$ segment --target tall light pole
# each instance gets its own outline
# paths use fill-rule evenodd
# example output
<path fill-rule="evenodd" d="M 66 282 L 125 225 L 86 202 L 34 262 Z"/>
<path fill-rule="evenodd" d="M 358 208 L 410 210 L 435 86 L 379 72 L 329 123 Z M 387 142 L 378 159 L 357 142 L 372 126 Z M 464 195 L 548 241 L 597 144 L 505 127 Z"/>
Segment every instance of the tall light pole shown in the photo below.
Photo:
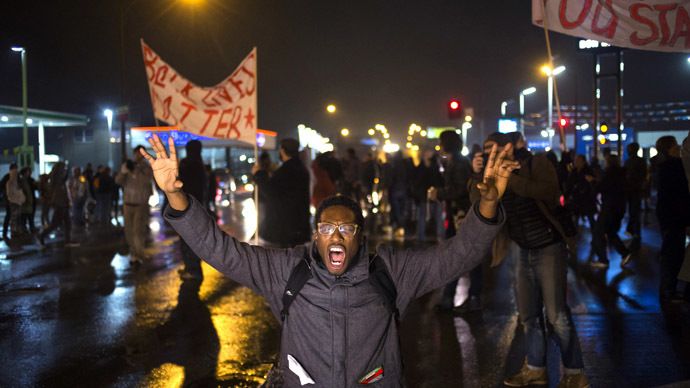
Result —
<path fill-rule="evenodd" d="M 543 73 L 547 76 L 548 80 L 547 85 L 547 91 L 548 95 L 547 99 L 547 110 L 548 108 L 547 117 L 548 122 L 546 130 L 547 129 L 549 136 L 549 147 L 553 148 L 552 140 L 554 135 L 553 122 L 553 89 L 554 77 L 563 72 L 566 68 L 562 65 L 552 69 L 549 65 L 544 65 L 541 69 Z"/>
<path fill-rule="evenodd" d="M 519 102 L 520 124 L 520 131 L 523 135 L 524 137 L 524 121 L 525 107 L 524 96 L 532 94 L 536 92 L 536 88 L 534 87 L 530 87 L 526 89 L 525 89 L 520 93 L 519 98 Z"/>
<path fill-rule="evenodd" d="M 12 51 L 20 53 L 21 57 L 22 86 L 22 99 L 23 121 L 23 139 L 22 146 L 25 147 L 28 145 L 28 125 L 27 121 L 28 117 L 28 101 L 27 78 L 26 49 L 22 47 L 15 46 L 11 48 Z"/>

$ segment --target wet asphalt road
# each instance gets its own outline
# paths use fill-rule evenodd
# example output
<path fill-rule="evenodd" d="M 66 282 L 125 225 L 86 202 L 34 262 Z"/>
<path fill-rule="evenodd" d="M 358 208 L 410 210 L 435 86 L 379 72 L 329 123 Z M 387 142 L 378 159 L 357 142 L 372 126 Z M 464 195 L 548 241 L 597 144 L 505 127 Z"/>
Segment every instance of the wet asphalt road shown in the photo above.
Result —
<path fill-rule="evenodd" d="M 89 231 L 79 248 L 63 249 L 58 241 L 43 252 L 30 251 L 10 258 L 0 245 L 0 365 L 0 387 L 57 386 L 213 386 L 252 387 L 261 384 L 277 350 L 279 326 L 260 297 L 204 265 L 204 283 L 180 280 L 177 271 L 181 266 L 177 236 L 163 225 L 157 213 L 151 220 L 151 260 L 137 269 L 130 268 L 121 229 Z M 687 304 L 660 306 L 657 295 L 659 235 L 652 224 L 643 231 L 643 246 L 628 270 L 619 269 L 620 256 L 612 252 L 609 270 L 591 269 L 585 262 L 589 254 L 588 229 L 583 229 L 580 259 L 569 271 L 569 301 L 583 349 L 587 374 L 594 387 L 645 387 L 690 381 L 690 313 Z M 518 370 L 524 356 L 523 340 L 515 309 L 513 259 L 509 257 L 498 269 L 486 270 L 482 312 L 455 317 L 434 312 L 438 292 L 427 295 L 411 305 L 402 322 L 402 346 L 409 387 L 499 387 L 504 377 Z M 253 204 L 249 200 L 236 202 L 222 216 L 224 230 L 245 241 L 256 227 L 250 222 Z M 550 386 L 556 386 L 560 374 L 558 351 L 550 340 L 549 365 Z M 399 246 L 422 248 L 413 241 L 390 241 Z"/>

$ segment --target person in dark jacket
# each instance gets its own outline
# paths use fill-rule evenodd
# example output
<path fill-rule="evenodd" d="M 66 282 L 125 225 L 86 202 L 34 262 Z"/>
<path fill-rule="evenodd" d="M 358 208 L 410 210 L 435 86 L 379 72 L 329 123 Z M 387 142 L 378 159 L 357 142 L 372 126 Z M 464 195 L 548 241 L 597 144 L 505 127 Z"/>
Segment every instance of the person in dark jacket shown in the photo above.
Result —
<path fill-rule="evenodd" d="M 115 189 L 115 182 L 112 176 L 111 168 L 107 166 L 103 166 L 96 175 L 93 182 L 96 202 L 96 222 L 102 225 L 109 226 L 111 221 L 112 194 Z"/>
<path fill-rule="evenodd" d="M 23 167 L 20 172 L 20 184 L 23 192 L 26 199 L 21 209 L 22 215 L 21 221 L 24 228 L 29 231 L 33 235 L 35 235 L 37 231 L 35 224 L 36 199 L 36 191 L 37 189 L 35 180 L 32 177 L 32 171 L 30 167 Z"/>
<path fill-rule="evenodd" d="M 433 223 L 435 232 L 434 241 L 439 241 L 443 238 L 444 228 L 442 217 L 443 207 L 438 201 L 427 201 L 427 192 L 429 188 L 433 187 L 437 189 L 443 187 L 443 176 L 440 171 L 440 163 L 436 154 L 431 148 L 423 150 L 420 163 L 416 168 L 412 193 L 417 209 L 417 237 L 418 241 L 424 241 L 426 238 L 426 233 L 427 219 Z"/>
<path fill-rule="evenodd" d="M 657 191 L 658 199 L 656 211 L 660 226 L 662 237 L 660 272 L 660 297 L 662 301 L 675 301 L 682 300 L 682 296 L 677 293 L 678 276 L 684 257 L 686 235 L 685 230 L 690 224 L 690 196 L 687 178 L 680 155 L 680 148 L 674 136 L 664 136 L 657 139 L 656 146 L 662 161 L 657 165 Z M 685 294 L 686 298 L 690 297 L 690 287 L 686 283 Z"/>
<path fill-rule="evenodd" d="M 207 205 L 208 178 L 201 154 L 202 150 L 202 143 L 198 140 L 191 140 L 185 145 L 186 153 L 186 157 L 181 160 L 179 167 L 179 180 L 184 184 L 185 192 L 192 196 L 198 201 L 206 207 Z M 183 239 L 181 242 L 181 251 L 184 264 L 184 268 L 179 272 L 182 279 L 191 279 L 202 280 L 203 276 L 200 259 Z"/>
<path fill-rule="evenodd" d="M 64 236 L 64 243 L 65 247 L 75 247 L 80 244 L 71 240 L 71 222 L 69 212 L 72 200 L 67 186 L 68 172 L 64 162 L 57 162 L 53 167 L 49 175 L 49 189 L 50 197 L 49 201 L 52 212 L 51 222 L 39 235 L 39 243 L 43 248 L 45 245 L 45 238 L 53 231 L 58 228 L 62 229 Z"/>
<path fill-rule="evenodd" d="M 573 167 L 566 181 L 565 188 L 565 198 L 566 206 L 570 207 L 576 215 L 578 220 L 583 217 L 589 221 L 590 230 L 593 230 L 595 223 L 595 216 L 597 212 L 596 193 L 593 185 L 594 179 L 594 173 L 583 155 L 577 155 L 574 160 Z"/>
<path fill-rule="evenodd" d="M 618 231 L 625 213 L 626 203 L 626 196 L 625 189 L 626 183 L 624 170 L 620 165 L 620 158 L 616 155 L 609 155 L 606 159 L 606 166 L 601 180 L 596 187 L 597 192 L 601 194 L 602 201 L 600 213 L 592 233 L 592 247 L 599 260 L 594 261 L 590 264 L 597 267 L 608 267 L 609 263 L 607 252 L 607 242 L 612 245 L 621 256 L 621 266 L 627 265 L 631 257 L 631 252 L 622 241 L 618 235 Z"/>
<path fill-rule="evenodd" d="M 445 202 L 447 227 L 446 232 L 447 239 L 456 234 L 456 226 L 461 223 L 470 207 L 469 192 L 467 185 L 471 175 L 471 167 L 469 161 L 460 154 L 463 144 L 459 135 L 453 129 L 440 133 L 440 146 L 445 162 L 443 177 L 444 177 L 444 186 L 439 189 L 433 187 L 429 189 L 428 194 L 429 200 L 434 201 L 439 200 Z M 458 279 L 453 279 L 444 289 L 440 303 L 435 307 L 439 311 L 450 311 L 455 307 L 454 300 Z"/>
<path fill-rule="evenodd" d="M 638 242 L 641 238 L 641 219 L 642 201 L 647 185 L 647 181 L 648 169 L 645 160 L 637 155 L 640 148 L 639 143 L 633 142 L 626 147 L 628 158 L 624 165 L 626 181 L 626 196 L 628 207 L 629 222 L 625 230 L 632 235 L 634 242 Z"/>
<path fill-rule="evenodd" d="M 279 153 L 282 164 L 271 176 L 256 163 L 253 169 L 254 179 L 258 186 L 260 199 L 266 206 L 265 216 L 262 216 L 263 222 L 259 226 L 259 236 L 269 244 L 278 247 L 291 247 L 309 241 L 311 234 L 309 204 L 309 173 L 299 157 L 299 142 L 292 138 L 285 138 L 280 143 Z M 290 220 L 289 224 L 284 221 Z"/>
<path fill-rule="evenodd" d="M 369 255 L 365 237 L 362 232 L 363 216 L 358 204 L 348 197 L 338 196 L 326 199 L 316 212 L 314 233 L 309 244 L 289 249 L 268 249 L 239 242 L 221 231 L 213 219 L 195 198 L 182 192 L 183 184 L 177 178 L 177 164 L 173 142 L 169 141 L 170 157 L 155 134 L 150 141 L 158 158 L 143 152 L 156 174 L 156 181 L 166 195 L 169 204 L 164 213 L 165 218 L 200 257 L 233 280 L 265 296 L 273 314 L 282 321 L 281 345 L 278 365 L 283 377 L 283 386 L 296 388 L 309 383 L 315 387 L 351 387 L 375 382 L 378 387 L 398 387 L 404 385 L 396 314 L 383 307 L 387 302 L 384 295 L 376 291 L 369 278 Z M 510 151 L 509 147 L 500 155 L 494 148 L 481 185 L 481 200 L 471 207 L 458 236 L 422 251 L 379 248 L 376 254 L 396 289 L 395 307 L 403 317 L 410 302 L 474 267 L 487 253 L 505 218 L 499 203 L 516 163 L 506 160 L 505 155 Z M 286 314 L 281 314 L 287 282 L 294 268 L 303 262 L 310 276 L 295 298 Z M 295 158 L 297 144 L 284 146 L 291 158 Z M 290 227 L 294 226 L 294 218 L 274 220 Z"/>
<path fill-rule="evenodd" d="M 561 354 L 561 359 L 565 372 L 559 386 L 572 387 L 585 387 L 589 386 L 584 370 L 582 354 L 577 334 L 566 299 L 567 287 L 567 251 L 561 226 L 553 215 L 553 210 L 558 204 L 560 192 L 556 169 L 545 155 L 532 155 L 526 147 L 522 138 L 518 137 L 514 145 L 514 152 L 509 153 L 508 158 L 513 158 L 520 163 L 521 168 L 513 173 L 502 201 L 507 217 L 506 223 L 508 235 L 519 247 L 519 255 L 516 261 L 515 275 L 516 279 L 516 297 L 519 316 L 525 335 L 526 358 L 521 370 L 504 380 L 505 385 L 515 387 L 548 384 L 546 365 L 546 338 L 544 315 L 550 324 Z M 492 147 L 511 144 L 511 139 L 501 133 L 493 133 L 484 144 L 485 152 Z"/>

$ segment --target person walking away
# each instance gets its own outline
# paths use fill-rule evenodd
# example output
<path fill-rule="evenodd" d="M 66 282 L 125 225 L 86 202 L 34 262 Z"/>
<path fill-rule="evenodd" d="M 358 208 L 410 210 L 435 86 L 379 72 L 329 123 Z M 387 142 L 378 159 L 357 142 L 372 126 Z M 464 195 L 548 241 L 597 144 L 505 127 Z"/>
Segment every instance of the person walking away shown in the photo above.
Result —
<path fill-rule="evenodd" d="M 110 167 L 105 166 L 97 174 L 94 178 L 94 188 L 96 204 L 96 222 L 101 225 L 110 226 L 111 222 L 111 216 L 112 196 L 115 188 L 115 184 Z"/>
<path fill-rule="evenodd" d="M 417 212 L 417 240 L 421 242 L 426 240 L 426 232 L 427 220 L 432 221 L 435 234 L 434 241 L 440 241 L 443 239 L 444 227 L 442 217 L 443 208 L 442 203 L 435 201 L 427 201 L 427 190 L 433 187 L 438 189 L 443 187 L 443 176 L 440 171 L 438 158 L 433 149 L 425 148 L 422 153 L 420 164 L 416 167 L 414 179 L 413 196 L 416 204 Z"/>
<path fill-rule="evenodd" d="M 21 222 L 22 210 L 22 205 L 27 201 L 21 187 L 17 165 L 14 165 L 9 171 L 9 177 L 5 187 L 5 190 L 10 209 L 10 231 L 11 237 L 8 244 L 12 249 L 19 249 L 26 241 L 26 231 Z"/>
<path fill-rule="evenodd" d="M 208 179 L 202 157 L 202 145 L 200 141 L 196 140 L 191 140 L 185 145 L 186 153 L 186 157 L 181 160 L 179 167 L 179 180 L 183 183 L 185 192 L 192 196 L 201 204 L 207 204 L 208 190 Z M 200 258 L 196 255 L 185 241 L 180 241 L 181 252 L 184 264 L 184 268 L 179 272 L 182 279 L 188 279 L 203 280 L 203 275 Z"/>
<path fill-rule="evenodd" d="M 347 148 L 345 157 L 342 159 L 343 173 L 343 187 L 342 194 L 352 198 L 356 201 L 359 202 L 361 195 L 360 172 L 360 165 L 361 163 L 353 148 Z"/>
<path fill-rule="evenodd" d="M 526 358 L 521 370 L 505 379 L 503 384 L 513 387 L 548 384 L 546 364 L 546 338 L 544 312 L 557 340 L 565 373 L 558 387 L 588 387 L 589 383 L 583 371 L 584 366 L 579 341 L 566 300 L 567 252 L 561 225 L 557 223 L 550 210 L 558 206 L 560 194 L 557 174 L 553 164 L 543 155 L 532 155 L 522 143 L 513 145 L 507 136 L 494 132 L 484 144 L 485 153 L 495 146 L 510 147 L 511 151 L 505 158 L 517 160 L 521 166 L 510 178 L 502 203 L 506 212 L 506 224 L 509 236 L 520 248 L 515 270 L 516 284 L 516 297 L 519 317 L 525 336 Z"/>
<path fill-rule="evenodd" d="M 72 216 L 72 224 L 75 226 L 85 226 L 85 216 L 84 209 L 88 194 L 88 183 L 85 176 L 82 173 L 80 167 L 74 167 L 72 170 L 72 176 L 67 181 L 67 185 L 72 204 L 71 214 Z"/>
<path fill-rule="evenodd" d="M 440 145 L 443 158 L 445 162 L 443 177 L 444 177 L 444 185 L 441 189 L 432 188 L 428 190 L 428 197 L 432 202 L 437 200 L 445 202 L 447 228 L 446 233 L 446 238 L 453 237 L 456 233 L 456 225 L 461 223 L 470 207 L 469 193 L 467 185 L 471 175 L 471 167 L 469 161 L 460 154 L 463 144 L 459 135 L 453 130 L 448 130 L 441 133 L 440 138 Z M 446 285 L 443 291 L 440 303 L 435 308 L 440 311 L 450 311 L 455 307 L 454 300 L 457 284 L 457 278 Z"/>
<path fill-rule="evenodd" d="M 686 227 L 690 226 L 690 196 L 688 182 L 682 159 L 680 157 L 680 148 L 674 136 L 662 136 L 656 142 L 656 147 L 662 160 L 657 165 L 657 192 L 658 198 L 656 211 L 660 226 L 662 238 L 662 243 L 660 253 L 660 298 L 662 302 L 681 302 L 683 298 L 690 299 L 690 287 L 686 284 L 684 294 L 677 291 L 678 277 L 684 259 L 686 235 Z"/>
<path fill-rule="evenodd" d="M 317 207 L 323 199 L 335 195 L 338 191 L 338 187 L 342 179 L 343 175 L 342 167 L 339 161 L 335 157 L 333 152 L 326 152 L 318 155 L 311 164 L 311 168 L 315 179 L 315 183 L 312 192 L 312 206 Z"/>
<path fill-rule="evenodd" d="M 152 180 L 153 172 L 139 150 L 144 146 L 136 146 L 133 151 L 135 160 L 128 160 L 123 163 L 115 180 L 123 189 L 124 203 L 123 210 L 125 235 L 127 243 L 130 249 L 130 265 L 139 266 L 147 256 L 145 252 L 147 229 L 150 213 L 148 200 L 153 193 L 152 186 Z"/>
<path fill-rule="evenodd" d="M 620 165 L 620 160 L 618 156 L 611 154 L 606 159 L 606 166 L 601 181 L 597 184 L 596 191 L 601 194 L 602 201 L 600 214 L 592 234 L 592 247 L 598 259 L 591 263 L 592 266 L 605 268 L 609 266 L 607 250 L 607 245 L 611 244 L 621 256 L 621 267 L 628 263 L 632 255 L 631 251 L 627 248 L 618 235 L 622 220 L 624 216 L 626 204 L 625 200 L 626 196 L 625 190 L 626 184 L 625 173 Z"/>
<path fill-rule="evenodd" d="M 36 208 L 36 184 L 32 176 L 32 170 L 28 167 L 24 167 L 20 173 L 20 185 L 26 199 L 21 209 L 22 213 L 21 220 L 23 228 L 29 231 L 33 236 L 37 232 L 34 219 Z"/>
<path fill-rule="evenodd" d="M 404 238 L 405 232 L 405 228 L 407 221 L 407 214 L 405 205 L 408 195 L 408 179 L 407 168 L 401 151 L 397 151 L 391 156 L 390 165 L 387 176 L 386 183 L 390 205 L 391 225 L 393 229 L 395 237 L 400 238 Z"/>
<path fill-rule="evenodd" d="M 629 218 L 626 230 L 633 238 L 633 244 L 639 245 L 641 238 L 641 220 L 642 200 L 647 184 L 648 169 L 645 160 L 637 155 L 640 148 L 639 143 L 633 142 L 626 147 L 628 158 L 624 165 L 626 181 L 626 196 L 628 207 L 628 214 Z"/>
<path fill-rule="evenodd" d="M 475 266 L 487 252 L 505 217 L 498 203 L 517 164 L 506 160 L 507 150 L 499 155 L 494 149 L 480 188 L 482 199 L 471 208 L 462 226 L 463 230 L 454 238 L 421 251 L 379 248 L 371 258 L 362 231 L 364 219 L 360 206 L 348 196 L 336 196 L 324 200 L 316 211 L 314 225 L 316 229 L 309 244 L 289 249 L 268 249 L 241 243 L 220 230 L 216 222 L 194 197 L 185 194 L 178 175 L 174 142 L 169 141 L 170 157 L 155 134 L 150 140 L 157 157 L 145 154 L 154 169 L 157 182 L 168 199 L 169 204 L 164 213 L 165 218 L 203 259 L 234 281 L 249 287 L 265 297 L 274 315 L 281 323 L 281 344 L 276 369 L 283 378 L 282 386 L 297 387 L 312 384 L 316 387 L 350 387 L 373 383 L 380 387 L 398 387 L 404 385 L 404 376 L 398 331 L 398 317 L 404 317 L 409 303 Z M 294 219 L 284 218 L 279 221 L 294 228 Z"/>
<path fill-rule="evenodd" d="M 118 172 L 113 170 L 112 175 L 113 181 L 113 190 L 111 193 L 111 199 L 112 203 L 111 207 L 113 211 L 112 212 L 113 219 L 115 220 L 116 226 L 120 227 L 121 225 L 119 220 L 120 210 L 120 200 L 121 196 L 120 194 L 122 187 L 114 180 L 117 176 Z"/>
<path fill-rule="evenodd" d="M 279 247 L 291 247 L 309 241 L 311 234 L 309 204 L 310 204 L 309 185 L 309 173 L 299 157 L 299 142 L 293 138 L 285 138 L 280 141 L 279 153 L 282 165 L 269 176 L 268 171 L 262 170 L 258 163 L 253 167 L 252 172 L 259 189 L 260 201 L 264 203 L 266 207 L 265 216 L 258 229 L 259 236 L 270 246 Z"/>
<path fill-rule="evenodd" d="M 50 223 L 39 235 L 39 242 L 42 247 L 45 247 L 45 238 L 52 232 L 58 228 L 62 229 L 65 247 L 75 247 L 80 245 L 71 239 L 71 222 L 69 212 L 70 206 L 73 206 L 68 187 L 68 176 L 66 167 L 64 162 L 57 162 L 53 167 L 49 175 L 48 182 L 48 190 L 50 194 L 49 203 L 52 210 L 52 215 Z"/>
<path fill-rule="evenodd" d="M 0 180 L 0 197 L 3 201 L 5 206 L 5 215 L 3 223 L 3 229 L 2 236 L 3 240 L 8 240 L 8 235 L 11 217 L 11 208 L 9 200 L 7 198 L 7 190 L 6 192 L 7 183 L 10 177 L 10 173 L 8 173 L 3 176 L 2 180 Z M 8 167 L 10 172 L 13 169 L 17 169 L 17 164 L 13 163 Z"/>
<path fill-rule="evenodd" d="M 596 193 L 593 184 L 595 180 L 594 173 L 588 164 L 584 155 L 576 155 L 574 160 L 573 167 L 566 181 L 565 188 L 565 199 L 566 207 L 570 207 L 576 215 L 578 222 L 580 218 L 586 218 L 589 223 L 590 231 L 593 231 L 595 223 L 595 216 L 597 212 Z"/>
<path fill-rule="evenodd" d="M 41 206 L 41 220 L 40 225 L 42 229 L 48 226 L 50 222 L 50 205 L 49 174 L 40 174 L 38 184 L 39 195 L 39 199 Z"/>

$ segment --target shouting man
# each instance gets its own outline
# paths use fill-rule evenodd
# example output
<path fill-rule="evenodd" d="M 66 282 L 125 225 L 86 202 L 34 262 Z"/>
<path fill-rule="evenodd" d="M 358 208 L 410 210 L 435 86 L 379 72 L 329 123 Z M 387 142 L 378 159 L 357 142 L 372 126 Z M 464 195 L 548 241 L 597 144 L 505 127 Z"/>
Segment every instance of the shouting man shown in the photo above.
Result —
<path fill-rule="evenodd" d="M 168 198 L 169 206 L 165 211 L 165 218 L 197 254 L 220 272 L 266 297 L 274 315 L 283 322 L 279 366 L 285 386 L 292 387 L 311 384 L 317 387 L 343 387 L 376 382 L 381 387 L 404 386 L 398 334 L 397 319 L 412 300 L 443 285 L 479 264 L 486 255 L 505 218 L 499 204 L 512 171 L 520 165 L 505 158 L 511 150 L 510 145 L 499 155 L 494 147 L 487 164 L 482 182 L 477 184 L 482 196 L 472 207 L 456 236 L 424 251 L 382 249 L 370 257 L 363 233 L 363 215 L 357 203 L 344 196 L 331 197 L 322 202 L 315 215 L 315 230 L 310 243 L 290 249 L 267 249 L 240 242 L 222 232 L 200 203 L 183 191 L 183 184 L 178 178 L 178 163 L 174 143 L 169 141 L 170 155 L 155 134 L 149 141 L 155 153 L 155 158 L 142 150 L 142 155 L 150 162 L 157 182 Z"/>

